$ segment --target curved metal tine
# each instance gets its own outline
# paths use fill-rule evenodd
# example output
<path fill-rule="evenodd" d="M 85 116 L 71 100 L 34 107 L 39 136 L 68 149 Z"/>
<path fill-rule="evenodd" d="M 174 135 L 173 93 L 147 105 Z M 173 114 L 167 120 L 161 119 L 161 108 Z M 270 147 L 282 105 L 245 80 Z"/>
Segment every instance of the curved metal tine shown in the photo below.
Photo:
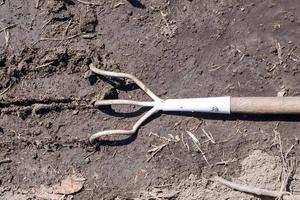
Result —
<path fill-rule="evenodd" d="M 142 82 L 136 77 L 133 75 L 125 73 L 115 72 L 102 70 L 98 68 L 92 63 L 89 67 L 90 67 L 90 70 L 97 74 L 104 76 L 117 77 L 122 78 L 126 78 L 130 79 L 136 83 L 143 91 L 155 101 L 160 101 L 161 99 L 157 96 Z"/>
<path fill-rule="evenodd" d="M 122 100 L 118 99 L 116 100 L 99 100 L 94 103 L 95 106 L 99 106 L 114 105 L 134 105 L 138 106 L 151 107 L 155 106 L 155 102 L 153 101 L 138 101 L 126 100 Z"/>
<path fill-rule="evenodd" d="M 159 97 L 154 94 L 149 88 L 136 77 L 130 74 L 124 73 L 115 72 L 107 71 L 96 68 L 94 64 L 90 64 L 90 69 L 95 73 L 104 76 L 118 77 L 131 79 L 133 81 L 148 95 L 155 101 L 143 101 L 121 100 L 122 99 L 114 100 L 100 100 L 95 102 L 96 107 L 97 106 L 106 105 L 118 105 L 122 104 L 129 105 L 135 105 L 149 107 L 153 107 L 147 112 L 136 122 L 131 130 L 107 130 L 96 133 L 92 135 L 89 139 L 91 143 L 95 143 L 93 142 L 100 137 L 104 136 L 113 135 L 131 135 L 135 133 L 145 120 L 146 120 L 153 114 L 159 110 L 155 105 L 157 101 L 163 101 Z"/>
<path fill-rule="evenodd" d="M 131 135 L 135 133 L 142 124 L 146 120 L 152 115 L 158 111 L 159 110 L 154 107 L 144 114 L 137 122 L 136 122 L 131 130 L 107 130 L 99 132 L 96 133 L 91 136 L 90 135 L 89 142 L 93 144 L 97 138 L 110 135 Z"/>

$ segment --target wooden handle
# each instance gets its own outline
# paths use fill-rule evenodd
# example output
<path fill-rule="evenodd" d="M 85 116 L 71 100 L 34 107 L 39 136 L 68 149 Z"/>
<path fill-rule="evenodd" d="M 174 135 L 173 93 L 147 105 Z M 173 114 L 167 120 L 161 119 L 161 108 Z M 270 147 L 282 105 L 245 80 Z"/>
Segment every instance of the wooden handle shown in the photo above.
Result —
<path fill-rule="evenodd" d="M 231 97 L 230 103 L 230 107 L 231 113 L 238 113 L 259 114 L 300 114 L 300 97 Z"/>

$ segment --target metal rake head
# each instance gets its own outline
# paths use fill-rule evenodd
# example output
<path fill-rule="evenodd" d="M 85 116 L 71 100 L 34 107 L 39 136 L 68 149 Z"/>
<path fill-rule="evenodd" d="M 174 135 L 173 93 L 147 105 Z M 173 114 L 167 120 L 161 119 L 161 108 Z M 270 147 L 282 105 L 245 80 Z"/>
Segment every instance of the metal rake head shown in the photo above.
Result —
<path fill-rule="evenodd" d="M 94 64 L 90 64 L 90 70 L 97 74 L 104 76 L 116 77 L 121 78 L 126 78 L 130 79 L 136 83 L 145 93 L 153 99 L 153 101 L 144 101 L 122 100 L 121 99 L 115 100 L 99 100 L 94 103 L 95 106 L 116 105 L 134 105 L 144 107 L 152 107 L 149 111 L 144 114 L 134 125 L 131 130 L 107 130 L 98 132 L 92 135 L 89 139 L 91 143 L 94 143 L 96 139 L 97 139 L 103 136 L 112 135 L 130 135 L 134 134 L 144 121 L 146 120 L 152 115 L 158 111 L 161 110 L 159 105 L 163 102 L 163 100 L 157 96 L 143 83 L 136 77 L 130 74 L 107 71 L 96 68 Z"/>
<path fill-rule="evenodd" d="M 129 74 L 106 71 L 96 68 L 92 63 L 89 68 L 95 73 L 100 75 L 113 77 L 126 78 L 130 79 L 136 83 L 141 89 L 153 99 L 153 101 L 143 101 L 121 100 L 100 100 L 95 102 L 95 106 L 114 105 L 133 105 L 145 107 L 153 107 L 147 112 L 136 122 L 131 130 L 107 130 L 103 131 L 93 134 L 90 138 L 90 142 L 94 142 L 98 138 L 107 135 L 130 135 L 136 132 L 143 122 L 149 118 L 150 116 L 159 111 L 184 112 L 204 112 L 209 113 L 230 114 L 230 97 L 227 96 L 223 97 L 194 98 L 165 99 L 158 98 L 147 86 L 134 76 Z"/>

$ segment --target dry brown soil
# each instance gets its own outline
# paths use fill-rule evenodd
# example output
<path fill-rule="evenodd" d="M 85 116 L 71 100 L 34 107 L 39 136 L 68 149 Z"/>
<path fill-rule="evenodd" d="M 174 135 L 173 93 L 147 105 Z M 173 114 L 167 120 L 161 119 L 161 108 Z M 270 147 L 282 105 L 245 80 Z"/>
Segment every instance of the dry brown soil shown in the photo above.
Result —
<path fill-rule="evenodd" d="M 88 137 L 97 131 L 119 128 L 130 128 L 144 111 L 130 106 L 121 106 L 110 108 L 96 108 L 91 102 L 98 98 L 120 98 L 146 100 L 147 96 L 128 81 L 105 78 L 91 73 L 88 66 L 92 63 L 103 69 L 134 74 L 162 98 L 204 97 L 209 96 L 275 96 L 279 95 L 296 96 L 300 91 L 300 5 L 298 0 L 169 0 L 114 0 L 110 1 L 48 0 L 0 0 L 0 160 L 8 159 L 12 162 L 0 163 L 0 199 L 14 199 L 41 198 L 36 195 L 41 186 L 51 187 L 72 174 L 79 174 L 85 178 L 83 189 L 75 194 L 65 196 L 65 199 L 126 199 L 134 198 L 207 199 L 205 193 L 196 193 L 204 185 L 204 189 L 213 188 L 204 181 L 217 174 L 231 180 L 243 175 L 243 160 L 259 150 L 277 159 L 280 166 L 280 149 L 275 136 L 276 131 L 280 133 L 283 152 L 288 152 L 287 159 L 299 160 L 300 116 L 265 115 L 259 116 L 242 115 L 218 116 L 193 113 L 158 113 L 142 126 L 134 137 L 109 137 L 95 145 L 89 144 Z M 164 141 L 150 133 L 154 133 L 161 136 L 179 138 L 179 142 L 171 142 L 150 160 L 148 151 L 155 146 L 161 145 Z M 201 147 L 212 167 L 208 167 L 201 153 L 196 150 L 186 131 L 193 133 L 201 141 Z M 143 195 L 153 189 L 169 187 L 169 196 L 161 197 Z M 217 191 L 211 195 L 221 199 L 241 199 L 240 195 L 223 196 Z M 202 129 L 212 134 L 215 143 L 208 141 Z M 259 177 L 263 179 L 269 175 L 267 171 Z M 298 181 L 294 176 L 289 183 Z M 247 178 L 249 184 L 254 182 Z"/>

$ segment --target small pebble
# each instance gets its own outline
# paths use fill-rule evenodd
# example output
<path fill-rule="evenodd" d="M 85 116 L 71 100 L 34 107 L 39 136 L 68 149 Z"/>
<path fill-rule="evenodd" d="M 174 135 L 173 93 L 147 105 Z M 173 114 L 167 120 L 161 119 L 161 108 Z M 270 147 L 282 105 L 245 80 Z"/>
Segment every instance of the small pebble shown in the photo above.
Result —
<path fill-rule="evenodd" d="M 131 16 L 133 15 L 133 12 L 130 10 L 128 10 L 127 13 L 130 17 Z"/>
<path fill-rule="evenodd" d="M 80 112 L 78 110 L 74 110 L 72 114 L 75 115 L 76 115 Z"/>
<path fill-rule="evenodd" d="M 95 35 L 97 34 L 91 33 L 90 34 L 86 34 L 82 36 L 84 39 L 91 39 L 97 36 Z"/>
<path fill-rule="evenodd" d="M 49 129 L 52 127 L 52 123 L 51 122 L 48 122 L 48 124 L 47 122 L 45 126 L 48 130 Z"/>
<path fill-rule="evenodd" d="M 86 72 L 85 71 L 84 78 L 87 79 L 91 76 L 93 75 L 92 71 L 90 70 Z"/>
<path fill-rule="evenodd" d="M 34 153 L 32 157 L 33 159 L 37 159 L 38 158 L 38 154 L 36 153 Z"/>
<path fill-rule="evenodd" d="M 84 160 L 86 164 L 89 164 L 91 162 L 90 158 L 87 158 Z"/>

